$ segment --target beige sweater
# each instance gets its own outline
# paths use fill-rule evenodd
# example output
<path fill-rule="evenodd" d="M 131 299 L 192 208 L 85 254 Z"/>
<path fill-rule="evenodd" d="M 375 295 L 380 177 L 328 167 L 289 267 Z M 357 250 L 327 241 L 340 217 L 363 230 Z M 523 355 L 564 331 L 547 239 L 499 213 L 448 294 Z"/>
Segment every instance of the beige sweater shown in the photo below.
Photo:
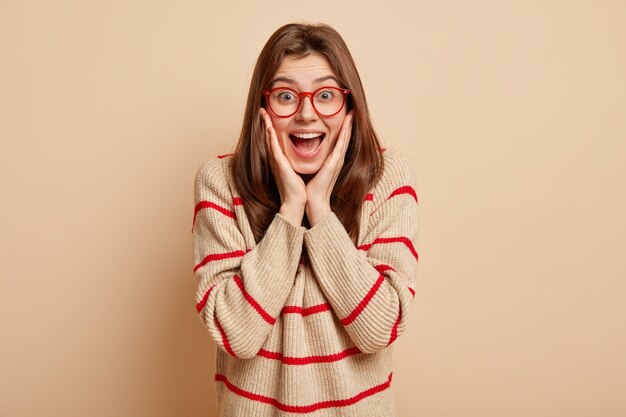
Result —
<path fill-rule="evenodd" d="M 223 156 L 207 161 L 199 168 L 195 183 L 195 207 L 193 230 L 197 286 L 196 305 L 199 316 L 218 346 L 215 376 L 219 417 L 260 417 L 305 415 L 315 417 L 390 417 L 396 415 L 391 391 L 392 369 L 392 343 L 405 329 L 414 293 L 414 282 L 417 270 L 418 209 L 414 171 L 408 159 L 393 150 L 385 150 L 384 175 L 363 201 L 357 243 L 353 242 L 334 213 L 329 213 L 310 229 L 293 225 L 277 213 L 260 242 L 255 242 L 242 202 L 234 188 L 229 168 L 231 157 Z M 310 262 L 300 262 L 304 245 Z"/>

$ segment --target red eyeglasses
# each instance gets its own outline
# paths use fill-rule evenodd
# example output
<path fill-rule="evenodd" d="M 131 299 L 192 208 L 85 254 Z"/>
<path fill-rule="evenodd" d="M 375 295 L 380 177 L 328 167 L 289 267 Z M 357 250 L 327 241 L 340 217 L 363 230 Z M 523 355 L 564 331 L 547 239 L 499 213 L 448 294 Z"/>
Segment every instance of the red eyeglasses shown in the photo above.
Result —
<path fill-rule="evenodd" d="M 290 117 L 299 111 L 306 96 L 310 98 L 313 107 L 317 114 L 323 117 L 328 117 L 333 116 L 339 113 L 345 105 L 346 97 L 350 92 L 350 90 L 331 86 L 323 86 L 312 92 L 298 92 L 290 88 L 284 87 L 279 87 L 264 91 L 264 95 L 271 110 L 279 117 Z"/>

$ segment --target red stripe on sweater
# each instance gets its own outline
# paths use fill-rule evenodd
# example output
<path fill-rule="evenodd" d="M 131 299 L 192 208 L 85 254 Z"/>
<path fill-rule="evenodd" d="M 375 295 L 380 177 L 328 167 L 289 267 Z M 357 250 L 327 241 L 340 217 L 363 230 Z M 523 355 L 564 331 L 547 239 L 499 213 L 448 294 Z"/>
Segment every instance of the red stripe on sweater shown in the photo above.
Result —
<path fill-rule="evenodd" d="M 377 280 L 368 293 L 354 310 L 346 317 L 340 320 L 344 326 L 348 325 L 354 321 L 365 308 L 374 296 L 384 281 L 384 277 L 381 272 Z"/>
<path fill-rule="evenodd" d="M 229 342 L 225 332 L 220 324 L 216 316 L 215 318 L 215 322 L 221 334 L 222 338 L 222 342 L 224 347 L 229 354 L 236 358 L 237 358 L 237 356 L 232 349 Z"/>
<path fill-rule="evenodd" d="M 281 310 L 281 314 L 299 314 L 303 316 L 307 316 L 319 313 L 326 311 L 330 311 L 331 307 L 329 303 L 322 303 L 324 304 L 315 305 L 310 307 L 304 308 L 297 306 L 286 306 Z"/>
<path fill-rule="evenodd" d="M 234 212 L 226 208 L 212 202 L 203 200 L 196 204 L 194 210 L 194 214 L 192 224 L 192 233 L 194 228 L 197 215 L 199 211 L 203 209 L 210 208 L 214 209 L 229 217 L 234 218 L 236 216 Z"/>
<path fill-rule="evenodd" d="M 396 272 L 396 270 L 392 267 L 388 265 L 384 264 L 378 264 L 380 265 L 376 265 L 375 268 L 378 272 L 382 273 L 389 270 Z"/>
<path fill-rule="evenodd" d="M 196 215 L 200 210 L 207 208 L 212 208 L 231 218 L 235 218 L 236 215 L 233 211 L 226 208 L 217 204 L 206 200 L 202 200 L 196 205 L 194 210 Z"/>
<path fill-rule="evenodd" d="M 213 261 L 226 259 L 245 256 L 245 252 L 241 250 L 226 253 L 210 254 L 205 257 L 199 264 L 194 267 L 194 273 L 200 268 L 206 264 Z"/>
<path fill-rule="evenodd" d="M 276 319 L 266 312 L 261 306 L 245 289 L 242 279 L 236 275 L 233 276 L 234 280 L 238 286 L 241 290 L 243 294 L 246 299 L 250 304 L 259 314 L 265 321 L 272 325 L 276 323 Z"/>
<path fill-rule="evenodd" d="M 395 272 L 397 272 L 394 268 L 388 265 L 382 264 L 375 266 L 375 269 L 382 273 L 386 271 L 391 270 Z M 407 287 L 408 289 L 411 293 L 414 298 L 415 295 L 415 290 L 410 287 Z"/>
<path fill-rule="evenodd" d="M 387 381 L 383 383 L 363 391 L 356 395 L 345 399 L 323 401 L 308 405 L 290 405 L 282 403 L 275 399 L 270 397 L 244 390 L 236 386 L 229 381 L 226 376 L 215 373 L 215 381 L 223 382 L 229 390 L 238 395 L 251 400 L 272 405 L 282 411 L 301 414 L 310 413 L 321 409 L 333 407 L 342 407 L 352 405 L 368 397 L 383 391 L 390 387 L 392 379 L 392 373 L 389 374 Z"/>
<path fill-rule="evenodd" d="M 233 205 L 237 206 L 239 205 L 243 205 L 243 200 L 239 197 L 233 197 Z"/>
<path fill-rule="evenodd" d="M 235 154 L 233 153 L 229 153 L 231 154 L 226 154 L 218 155 L 217 158 L 222 159 L 227 157 L 232 156 Z"/>
<path fill-rule="evenodd" d="M 367 193 L 363 201 L 373 201 L 373 194 L 371 193 Z"/>
<path fill-rule="evenodd" d="M 302 357 L 288 357 L 279 352 L 273 352 L 262 349 L 260 350 L 258 355 L 268 359 L 278 360 L 289 365 L 303 365 L 315 363 L 324 363 L 335 362 L 356 354 L 362 353 L 360 349 L 356 347 L 353 347 L 338 353 L 326 355 L 317 355 Z"/>
<path fill-rule="evenodd" d="M 392 343 L 397 339 L 398 335 L 398 327 L 401 320 L 402 314 L 401 306 L 399 306 L 399 311 L 397 320 L 394 325 L 392 329 L 390 339 L 388 343 L 389 346 Z"/>
<path fill-rule="evenodd" d="M 395 196 L 403 194 L 406 194 L 411 195 L 415 200 L 417 204 L 418 200 L 415 190 L 414 189 L 414 188 L 408 185 L 407 185 L 400 187 L 392 192 L 389 196 L 388 199 L 389 199 Z"/>
<path fill-rule="evenodd" d="M 417 261 L 418 259 L 418 254 L 415 249 L 411 241 L 406 237 L 401 236 L 399 237 L 379 238 L 375 239 L 372 243 L 361 245 L 356 249 L 368 251 L 373 245 L 378 244 L 392 243 L 396 242 L 400 242 L 406 245 L 414 256 Z"/>
<path fill-rule="evenodd" d="M 386 271 L 391 270 L 395 272 L 397 272 L 394 268 L 388 265 L 385 264 L 375 265 L 375 269 L 382 273 Z M 414 298 L 415 295 L 415 290 L 410 287 L 407 287 L 408 289 L 411 293 Z"/>
<path fill-rule="evenodd" d="M 200 313 L 205 306 L 209 297 L 210 293 L 215 286 L 216 285 L 212 285 L 204 295 L 202 300 L 199 302 L 198 302 L 196 306 L 198 313 Z"/>

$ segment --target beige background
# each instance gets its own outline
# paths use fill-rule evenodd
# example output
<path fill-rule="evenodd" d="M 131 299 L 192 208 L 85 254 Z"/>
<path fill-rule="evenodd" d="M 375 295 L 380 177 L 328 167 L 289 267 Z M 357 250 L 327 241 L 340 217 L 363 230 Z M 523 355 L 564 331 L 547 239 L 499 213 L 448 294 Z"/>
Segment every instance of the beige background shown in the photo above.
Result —
<path fill-rule="evenodd" d="M 268 36 L 282 24 L 295 20 L 331 23 L 344 36 L 361 71 L 376 127 L 386 144 L 410 155 L 418 172 L 421 221 L 419 282 L 409 329 L 396 343 L 394 385 L 401 417 L 485 417 L 489 416 L 616 417 L 626 415 L 626 237 L 626 3 L 622 1 L 562 1 L 308 2 L 109 1 L 34 1 L 0 0 L 0 181 L 1 187 L 0 416 L 214 416 L 214 345 L 195 312 L 191 233 L 194 173 L 202 161 L 231 149 L 240 127 L 246 94 L 255 59 Z"/>

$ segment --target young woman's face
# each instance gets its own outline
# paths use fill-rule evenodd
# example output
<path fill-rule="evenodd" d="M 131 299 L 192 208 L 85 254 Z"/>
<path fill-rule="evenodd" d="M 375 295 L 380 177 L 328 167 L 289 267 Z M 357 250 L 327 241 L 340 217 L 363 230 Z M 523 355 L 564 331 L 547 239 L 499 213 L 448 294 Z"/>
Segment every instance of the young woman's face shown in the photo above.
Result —
<path fill-rule="evenodd" d="M 270 116 L 282 151 L 290 163 L 295 172 L 304 175 L 314 174 L 318 172 L 336 144 L 343 121 L 347 113 L 346 104 L 335 116 L 323 117 L 318 114 L 313 107 L 310 98 L 305 96 L 298 112 L 289 117 L 279 117 L 266 105 L 267 111 Z M 283 87 L 288 87 L 298 92 L 312 92 L 323 86 L 341 87 L 336 76 L 332 71 L 326 58 L 320 54 L 315 52 L 307 56 L 297 59 L 285 57 L 274 77 L 270 88 Z M 314 138 L 310 138 L 314 134 L 322 134 Z"/>

